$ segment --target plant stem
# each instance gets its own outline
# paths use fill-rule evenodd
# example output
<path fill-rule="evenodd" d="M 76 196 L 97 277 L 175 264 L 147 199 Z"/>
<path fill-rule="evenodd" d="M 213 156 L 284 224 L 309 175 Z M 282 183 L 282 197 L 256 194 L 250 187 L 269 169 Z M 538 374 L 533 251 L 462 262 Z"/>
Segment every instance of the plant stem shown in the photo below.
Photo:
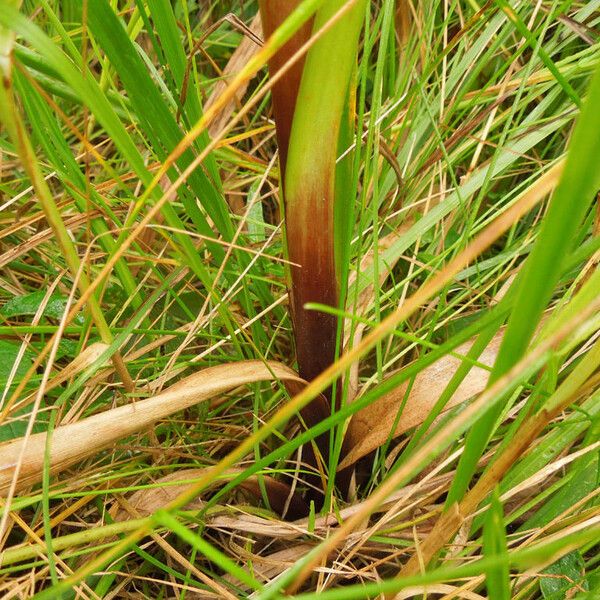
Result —
<path fill-rule="evenodd" d="M 336 164 L 340 126 L 355 58 L 365 1 L 347 3 L 336 0 L 324 4 L 315 17 L 315 32 L 328 25 L 328 30 L 309 50 L 300 80 L 301 63 L 296 63 L 274 89 L 273 98 L 284 185 L 283 194 L 285 203 L 287 243 L 290 260 L 298 265 L 291 268 L 291 307 L 296 343 L 299 372 L 304 379 L 312 380 L 334 361 L 337 319 L 334 315 L 304 309 L 305 305 L 312 302 L 338 307 L 339 301 L 338 266 L 335 259 L 335 228 L 334 209 Z M 262 0 L 260 6 L 265 32 L 272 32 L 296 6 L 297 0 Z M 308 26 L 304 25 L 270 62 L 272 72 L 279 70 L 308 36 Z"/>
<path fill-rule="evenodd" d="M 271 92 L 279 155 L 280 171 L 280 182 L 285 181 L 285 170 L 290 136 L 295 107 L 305 61 L 304 57 L 288 66 L 285 74 L 273 87 Z M 294 10 L 300 4 L 300 0 L 259 0 L 259 7 L 265 39 L 269 37 Z M 269 69 L 271 76 L 278 72 L 309 38 L 313 24 L 312 18 L 300 27 L 290 39 L 268 62 Z"/>

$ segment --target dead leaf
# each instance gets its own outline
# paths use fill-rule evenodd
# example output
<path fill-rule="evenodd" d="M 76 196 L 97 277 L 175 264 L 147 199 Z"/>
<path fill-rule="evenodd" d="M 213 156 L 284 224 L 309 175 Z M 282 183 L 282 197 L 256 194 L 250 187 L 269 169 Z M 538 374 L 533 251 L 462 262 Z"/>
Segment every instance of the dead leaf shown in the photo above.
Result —
<path fill-rule="evenodd" d="M 203 469 L 184 469 L 157 479 L 154 483 L 157 487 L 135 491 L 127 500 L 127 504 L 140 516 L 145 517 L 164 507 L 188 489 L 211 468 L 207 467 Z M 299 519 L 308 515 L 308 507 L 299 495 L 294 493 L 289 485 L 268 475 L 262 475 L 262 479 L 271 508 L 279 515 L 288 516 L 293 519 Z M 253 475 L 240 484 L 240 488 L 247 491 L 257 500 L 263 499 L 257 476 Z M 213 481 L 209 489 L 214 489 L 221 486 L 230 481 L 242 473 L 242 469 L 230 469 L 226 474 Z M 127 510 L 117 505 L 111 509 L 110 513 L 115 521 L 122 521 L 131 517 Z M 204 502 L 198 498 L 186 506 L 185 511 L 203 507 Z"/>
<path fill-rule="evenodd" d="M 350 505 L 334 513 L 311 519 L 304 517 L 293 522 L 266 518 L 257 515 L 241 514 L 235 515 L 218 513 L 209 517 L 205 523 L 207 528 L 236 532 L 251 533 L 271 539 L 297 539 L 309 536 L 324 537 L 342 522 L 361 510 L 364 502 Z M 155 495 L 154 490 L 138 490 L 127 499 L 127 503 L 138 512 L 140 516 L 146 516 L 163 507 L 181 493 L 186 492 L 194 485 L 194 480 L 204 475 L 205 469 L 189 469 L 157 480 L 166 484 Z M 446 490 L 452 479 L 452 474 L 445 473 L 428 480 L 422 480 L 415 484 L 405 486 L 393 494 L 378 508 L 377 512 L 384 513 L 393 507 L 397 513 L 401 506 L 407 506 L 409 502 L 415 502 L 417 498 L 427 497 L 432 493 L 441 493 Z M 242 469 L 232 469 L 213 483 L 212 489 L 240 473 Z M 124 520 L 130 516 L 118 507 L 113 507 L 110 512 L 115 519 Z M 197 504 L 189 504 L 187 509 L 201 508 L 202 504 L 199 500 Z M 356 531 L 353 535 L 357 537 L 364 535 L 367 529 Z M 265 476 L 267 481 L 274 481 L 271 477 Z"/>
<path fill-rule="evenodd" d="M 349 424 L 348 433 L 351 440 L 357 440 L 338 467 L 344 469 L 385 443 L 390 437 L 394 438 L 422 423 L 428 415 L 449 382 L 462 363 L 460 359 L 447 355 L 425 369 L 416 376 L 400 417 L 393 432 L 392 428 L 405 398 L 408 382 L 403 383 L 354 415 Z M 489 375 L 489 370 L 474 366 L 465 377 L 446 405 L 446 411 L 485 390 Z M 504 333 L 503 328 L 492 340 L 477 361 L 490 367 L 494 364 Z M 475 341 L 471 340 L 455 349 L 454 354 L 466 355 Z"/>
<path fill-rule="evenodd" d="M 136 514 L 136 518 L 149 516 L 166 505 L 192 485 L 194 480 L 200 477 L 207 469 L 185 469 L 164 476 L 153 482 L 157 486 L 149 489 L 140 489 L 136 491 L 127 498 L 125 508 L 118 500 L 108 512 L 115 521 L 124 521 L 133 517 L 127 509 L 131 508 Z M 196 498 L 185 506 L 183 510 L 201 509 L 205 503 L 200 499 Z"/>
<path fill-rule="evenodd" d="M 462 598 L 469 600 L 484 600 L 486 598 L 469 590 L 445 584 L 432 584 L 434 585 L 412 587 L 406 588 L 401 592 L 395 595 L 394 600 L 402 600 L 419 596 L 426 596 L 430 594 L 445 594 L 445 597 Z"/>
<path fill-rule="evenodd" d="M 153 483 L 157 486 L 150 489 L 139 489 L 127 498 L 127 505 L 124 509 L 118 502 L 109 512 L 115 521 L 122 521 L 128 519 L 131 515 L 127 508 L 131 508 L 136 513 L 136 518 L 147 516 L 162 508 L 188 489 L 211 468 L 186 469 L 180 470 L 160 478 Z M 308 505 L 297 495 L 292 492 L 290 485 L 263 474 L 262 478 L 271 508 L 278 514 L 295 519 L 308 515 Z M 262 494 L 259 485 L 258 477 L 253 475 L 240 484 L 240 488 L 245 490 L 258 500 L 262 500 Z M 214 489 L 223 485 L 242 473 L 243 469 L 231 469 L 223 476 L 214 481 L 209 489 Z M 186 505 L 185 510 L 200 509 L 205 503 L 199 498 Z M 262 521 L 259 526 L 264 528 Z"/>
<path fill-rule="evenodd" d="M 109 345 L 99 342 L 90 345 L 86 348 L 58 374 L 52 379 L 46 387 L 47 392 L 48 391 L 72 377 L 80 373 L 97 362 L 101 355 L 108 349 Z"/>
<path fill-rule="evenodd" d="M 212 105 L 228 85 L 228 80 L 239 72 L 259 50 L 260 48 L 254 40 L 244 35 L 239 45 L 231 56 L 223 72 L 223 78 L 215 86 L 205 105 L 205 110 Z M 249 83 L 249 81 L 238 88 L 235 98 L 221 110 L 217 117 L 215 117 L 209 127 L 209 133 L 211 137 L 217 136 L 227 123 L 236 108 L 236 103 L 240 102 L 241 99 L 245 93 Z M 249 26 L 250 31 L 258 37 L 262 37 L 262 29 L 260 16 L 258 13 Z"/>
<path fill-rule="evenodd" d="M 275 362 L 242 361 L 207 368 L 180 381 L 158 395 L 109 410 L 74 423 L 58 427 L 53 433 L 50 445 L 49 458 L 51 473 L 56 473 L 116 443 L 120 440 L 152 426 L 157 421 L 191 406 L 210 399 L 238 386 L 260 381 L 278 380 L 294 382 L 303 382 L 295 372 L 283 364 Z M 27 441 L 22 437 L 0 446 L 0 494 L 6 494 L 14 475 L 18 469 L 18 487 L 34 484 L 41 479 L 46 451 L 46 432 L 31 435 Z M 18 465 L 25 441 L 27 445 L 22 460 Z"/>

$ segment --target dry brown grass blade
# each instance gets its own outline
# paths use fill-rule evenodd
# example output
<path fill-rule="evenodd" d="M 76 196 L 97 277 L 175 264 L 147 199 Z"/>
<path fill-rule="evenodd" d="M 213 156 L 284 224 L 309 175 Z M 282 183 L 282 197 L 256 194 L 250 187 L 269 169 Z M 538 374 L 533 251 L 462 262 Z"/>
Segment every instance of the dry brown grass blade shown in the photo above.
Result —
<path fill-rule="evenodd" d="M 425 596 L 429 594 L 445 594 L 444 598 L 463 598 L 467 600 L 485 600 L 485 597 L 468 590 L 464 590 L 454 586 L 445 584 L 433 584 L 435 585 L 413 587 L 407 588 L 395 596 L 395 600 L 403 600 L 409 598 Z"/>
<path fill-rule="evenodd" d="M 351 420 L 348 429 L 350 439 L 358 441 L 350 450 L 348 454 L 340 464 L 340 469 L 344 469 L 386 442 L 419 425 L 424 421 L 461 364 L 461 360 L 455 356 L 447 355 L 431 365 L 416 376 L 406 399 L 406 393 L 409 382 L 404 382 L 398 387 L 358 412 Z M 468 373 L 447 404 L 445 410 L 462 403 L 485 389 L 489 375 L 489 371 L 475 365 Z M 490 367 L 494 364 L 503 335 L 503 329 L 491 341 L 477 361 Z M 456 348 L 455 354 L 466 356 L 474 341 L 474 339 Z M 398 412 L 402 407 L 402 412 L 397 421 Z"/>
<path fill-rule="evenodd" d="M 257 52 L 260 49 L 255 40 L 245 35 L 239 45 L 233 53 L 222 73 L 223 79 L 216 84 L 209 97 L 205 105 L 205 109 L 214 104 L 224 91 L 227 86 L 228 79 L 239 72 Z M 239 87 L 234 98 L 226 105 L 221 110 L 210 125 L 208 131 L 211 137 L 217 136 L 229 121 L 236 108 L 237 104 L 241 99 L 246 91 L 249 81 L 247 81 Z M 260 16 L 258 13 L 249 25 L 249 30 L 259 38 L 262 37 L 262 28 Z"/>
<path fill-rule="evenodd" d="M 57 428 L 52 434 L 48 459 L 53 474 L 92 455 L 100 450 L 111 446 L 123 438 L 148 428 L 161 419 L 200 402 L 208 400 L 219 394 L 242 385 L 259 381 L 276 380 L 303 382 L 296 373 L 281 363 L 253 361 L 244 361 L 207 368 L 180 381 L 158 395 L 109 410 L 74 423 Z M 45 460 L 47 435 L 44 431 L 29 437 L 23 461 L 20 467 L 19 488 L 40 481 Z M 0 493 L 5 494 L 11 481 L 25 440 L 20 438 L 0 446 Z"/>
<path fill-rule="evenodd" d="M 96 342 L 91 344 L 79 354 L 50 381 L 46 388 L 47 391 L 61 384 L 71 378 L 82 372 L 89 367 L 96 363 L 103 353 L 107 351 L 109 347 L 108 345 L 100 342 Z"/>
<path fill-rule="evenodd" d="M 52 239 L 54 235 L 51 228 L 46 228 L 36 233 L 32 233 L 23 228 L 27 238 L 18 244 L 9 246 L 7 250 L 0 255 L 0 269 L 21 257 L 27 255 L 36 248 Z M 100 213 L 92 212 L 88 215 L 80 214 L 66 217 L 64 222 L 67 230 L 76 234 L 77 229 L 85 226 L 87 221 L 100 215 Z M 14 230 L 19 230 L 16 226 Z"/>

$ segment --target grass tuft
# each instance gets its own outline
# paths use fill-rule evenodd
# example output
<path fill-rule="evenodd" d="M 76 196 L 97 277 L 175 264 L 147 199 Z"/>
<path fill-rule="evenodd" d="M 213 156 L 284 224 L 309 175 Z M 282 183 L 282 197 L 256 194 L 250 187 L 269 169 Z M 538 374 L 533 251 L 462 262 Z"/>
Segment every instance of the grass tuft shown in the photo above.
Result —
<path fill-rule="evenodd" d="M 600 2 L 442 0 L 428 2 L 289 0 L 249 2 L 2 0 L 0 15 L 0 597 L 23 598 L 344 598 L 596 598 L 599 590 L 600 322 L 600 179 Z"/>

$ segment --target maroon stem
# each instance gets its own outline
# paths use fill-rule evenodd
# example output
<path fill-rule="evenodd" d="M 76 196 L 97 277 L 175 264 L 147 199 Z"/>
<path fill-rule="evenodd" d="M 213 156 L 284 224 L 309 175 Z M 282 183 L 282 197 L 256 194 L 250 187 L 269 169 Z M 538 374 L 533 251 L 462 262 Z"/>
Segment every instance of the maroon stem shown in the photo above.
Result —
<path fill-rule="evenodd" d="M 303 307 L 308 303 L 319 303 L 334 307 L 338 307 L 338 292 L 334 258 L 333 235 L 328 235 L 332 231 L 333 211 L 332 201 L 333 190 L 328 191 L 327 198 L 322 197 L 323 191 L 318 182 L 314 187 L 309 180 L 303 192 L 306 209 L 311 218 L 295 215 L 287 208 L 287 221 L 292 225 L 287 228 L 289 256 L 290 261 L 301 266 L 292 266 L 293 287 L 291 291 L 292 309 L 300 375 L 308 381 L 312 380 L 333 362 L 335 355 L 335 344 L 337 328 L 337 317 L 317 310 L 307 310 Z M 310 231 L 301 231 L 297 223 L 306 223 Z"/>
<path fill-rule="evenodd" d="M 292 122 L 295 108 L 296 101 L 304 64 L 304 56 L 287 69 L 285 75 L 275 83 L 271 91 L 280 161 L 280 182 L 284 181 L 284 174 Z M 265 39 L 269 37 L 294 10 L 300 4 L 300 0 L 259 0 L 259 6 Z M 310 37 L 312 29 L 312 18 L 300 28 L 295 34 L 269 61 L 269 69 L 271 77 L 277 73 Z"/>
<path fill-rule="evenodd" d="M 298 265 L 291 268 L 290 306 L 295 338 L 299 373 L 304 380 L 311 381 L 334 361 L 337 330 L 337 317 L 314 310 L 305 310 L 306 303 L 318 303 L 338 307 L 337 273 L 335 268 L 333 225 L 334 174 L 322 172 L 325 165 L 335 165 L 337 147 L 330 148 L 331 156 L 324 157 L 320 163 L 321 171 L 302 185 L 302 202 L 286 203 L 285 173 L 291 129 L 304 65 L 304 58 L 287 67 L 284 75 L 272 86 L 272 99 L 280 161 L 280 180 L 285 207 L 287 244 L 290 261 Z M 300 0 L 259 0 L 264 36 L 269 37 L 300 3 Z M 274 76 L 311 37 L 312 19 L 299 29 L 296 33 L 275 55 L 269 62 L 270 75 Z M 303 420 L 309 428 L 331 415 L 331 389 L 308 404 L 301 412 Z M 321 455 L 327 464 L 329 449 L 329 434 L 322 434 L 315 441 Z M 318 462 L 308 444 L 303 453 L 305 461 L 314 466 Z M 319 505 L 321 500 L 316 494 L 308 494 Z M 323 190 L 323 182 L 328 182 L 329 189 Z"/>

